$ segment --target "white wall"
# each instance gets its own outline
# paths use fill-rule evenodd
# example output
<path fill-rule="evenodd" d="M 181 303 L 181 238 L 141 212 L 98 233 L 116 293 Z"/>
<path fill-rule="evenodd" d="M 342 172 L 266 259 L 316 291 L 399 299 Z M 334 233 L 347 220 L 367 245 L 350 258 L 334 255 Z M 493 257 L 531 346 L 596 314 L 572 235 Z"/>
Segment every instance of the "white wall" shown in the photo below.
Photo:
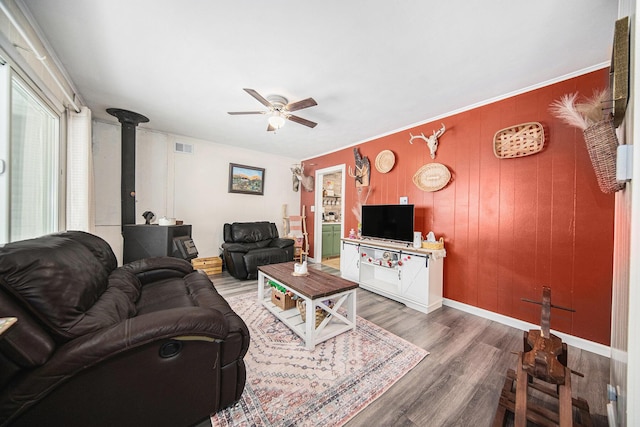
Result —
<path fill-rule="evenodd" d="M 223 239 L 223 223 L 234 222 L 265 220 L 275 222 L 282 236 L 282 205 L 287 203 L 289 215 L 298 213 L 301 193 L 292 191 L 292 175 L 289 167 L 300 160 L 262 153 L 211 142 L 136 128 L 136 222 L 143 223 L 142 212 L 149 210 L 155 213 L 157 218 L 162 216 L 173 217 L 192 225 L 192 236 L 201 257 L 218 256 Z M 120 262 L 122 261 L 122 241 L 120 230 L 120 151 L 121 125 L 93 121 L 93 148 L 96 189 L 96 233 L 110 243 Z M 228 193 L 228 182 L 229 162 L 265 168 L 265 187 L 263 196 Z M 176 141 L 193 145 L 194 154 L 175 153 L 173 149 Z"/>
<path fill-rule="evenodd" d="M 616 419 L 616 425 L 622 427 L 640 425 L 640 370 L 637 363 L 628 363 L 637 360 L 640 353 L 640 341 L 638 337 L 640 314 L 637 309 L 640 302 L 640 295 L 638 289 L 640 270 L 637 260 L 640 253 L 640 233 L 633 230 L 640 226 L 640 187 L 638 183 L 640 179 L 640 150 L 635 149 L 633 155 L 633 178 L 623 191 L 616 193 L 614 265 L 612 300 L 611 354 L 610 381 L 617 391 L 617 401 L 611 403 L 611 409 Z M 636 0 L 619 0 L 619 17 L 630 16 L 630 96 L 625 120 L 619 130 L 622 142 L 635 145 L 635 140 L 640 139 L 640 111 L 635 106 L 635 88 L 640 76 L 640 68 L 637 64 L 640 52 L 640 46 L 637 41 L 637 26 L 640 21 L 636 13 Z"/>

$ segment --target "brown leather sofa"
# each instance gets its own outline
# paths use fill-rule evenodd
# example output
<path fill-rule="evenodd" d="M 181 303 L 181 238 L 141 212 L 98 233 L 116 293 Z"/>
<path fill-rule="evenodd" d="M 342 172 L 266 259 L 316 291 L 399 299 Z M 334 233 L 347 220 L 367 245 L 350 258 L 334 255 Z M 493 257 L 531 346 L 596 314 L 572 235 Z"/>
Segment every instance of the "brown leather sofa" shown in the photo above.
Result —
<path fill-rule="evenodd" d="M 294 255 L 294 239 L 280 238 L 275 224 L 267 221 L 259 221 L 257 222 L 243 222 L 225 223 L 223 230 L 224 241 L 222 245 L 224 262 L 229 272 L 235 278 L 242 280 L 256 279 L 258 266 L 293 261 Z"/>
<path fill-rule="evenodd" d="M 240 399 L 247 377 L 243 358 L 249 346 L 249 333 L 244 322 L 218 293 L 206 275 L 193 270 L 188 261 L 166 257 L 140 260 L 118 268 L 116 259 L 109 245 L 99 237 L 78 231 L 71 231 L 8 244 L 0 248 L 0 317 L 17 317 L 18 321 L 0 337 L 0 426 L 190 426 Z"/>

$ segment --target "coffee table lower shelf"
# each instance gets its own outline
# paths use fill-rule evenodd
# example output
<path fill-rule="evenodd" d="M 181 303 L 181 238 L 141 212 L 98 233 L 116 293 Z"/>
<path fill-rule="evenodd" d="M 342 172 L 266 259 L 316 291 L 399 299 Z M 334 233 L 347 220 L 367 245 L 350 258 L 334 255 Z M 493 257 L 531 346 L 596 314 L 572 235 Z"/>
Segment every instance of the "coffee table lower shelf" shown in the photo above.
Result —
<path fill-rule="evenodd" d="M 295 333 L 303 339 L 306 349 L 313 350 L 317 344 L 323 342 L 349 330 L 356 330 L 356 289 L 351 289 L 312 300 L 298 292 L 290 286 L 278 280 L 259 271 L 258 280 L 258 301 Z M 295 308 L 284 310 L 272 303 L 270 297 L 264 297 L 270 294 L 270 289 L 267 285 L 269 292 L 265 292 L 266 279 L 276 281 L 305 301 L 306 307 L 305 321 L 303 321 L 298 309 Z M 316 306 L 324 306 L 329 315 L 316 327 Z M 330 300 L 334 303 L 332 308 L 323 303 Z"/>
<path fill-rule="evenodd" d="M 323 322 L 328 322 L 323 326 L 322 322 L 313 332 L 310 340 L 307 339 L 306 323 L 302 318 L 297 308 L 287 310 L 283 310 L 273 304 L 269 298 L 262 301 L 263 305 L 280 320 L 287 325 L 290 329 L 304 340 L 306 345 L 307 349 L 314 349 L 316 344 L 320 343 L 349 330 L 355 329 L 355 321 L 347 323 L 339 322 L 334 321 L 333 316 L 328 316 Z M 315 325 L 315 310 L 313 310 L 313 320 L 308 324 Z"/>

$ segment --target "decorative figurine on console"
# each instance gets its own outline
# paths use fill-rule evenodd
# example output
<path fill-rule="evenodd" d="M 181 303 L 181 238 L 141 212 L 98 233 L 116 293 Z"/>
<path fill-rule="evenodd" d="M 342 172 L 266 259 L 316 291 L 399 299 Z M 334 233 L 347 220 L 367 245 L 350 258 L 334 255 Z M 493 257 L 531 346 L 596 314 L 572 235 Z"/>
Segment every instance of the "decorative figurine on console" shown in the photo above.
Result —
<path fill-rule="evenodd" d="M 145 224 L 149 226 L 155 217 L 155 215 L 153 212 L 149 211 L 145 211 L 142 215 L 145 220 Z"/>

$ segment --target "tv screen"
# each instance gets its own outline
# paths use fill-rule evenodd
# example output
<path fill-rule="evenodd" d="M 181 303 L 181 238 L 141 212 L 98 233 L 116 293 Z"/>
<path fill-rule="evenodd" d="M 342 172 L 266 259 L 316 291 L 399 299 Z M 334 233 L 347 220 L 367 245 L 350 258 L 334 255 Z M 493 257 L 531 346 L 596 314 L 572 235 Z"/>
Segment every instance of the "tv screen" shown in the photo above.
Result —
<path fill-rule="evenodd" d="M 414 229 L 414 205 L 362 205 L 362 236 L 371 238 L 382 239 L 405 242 L 412 242 Z"/>

